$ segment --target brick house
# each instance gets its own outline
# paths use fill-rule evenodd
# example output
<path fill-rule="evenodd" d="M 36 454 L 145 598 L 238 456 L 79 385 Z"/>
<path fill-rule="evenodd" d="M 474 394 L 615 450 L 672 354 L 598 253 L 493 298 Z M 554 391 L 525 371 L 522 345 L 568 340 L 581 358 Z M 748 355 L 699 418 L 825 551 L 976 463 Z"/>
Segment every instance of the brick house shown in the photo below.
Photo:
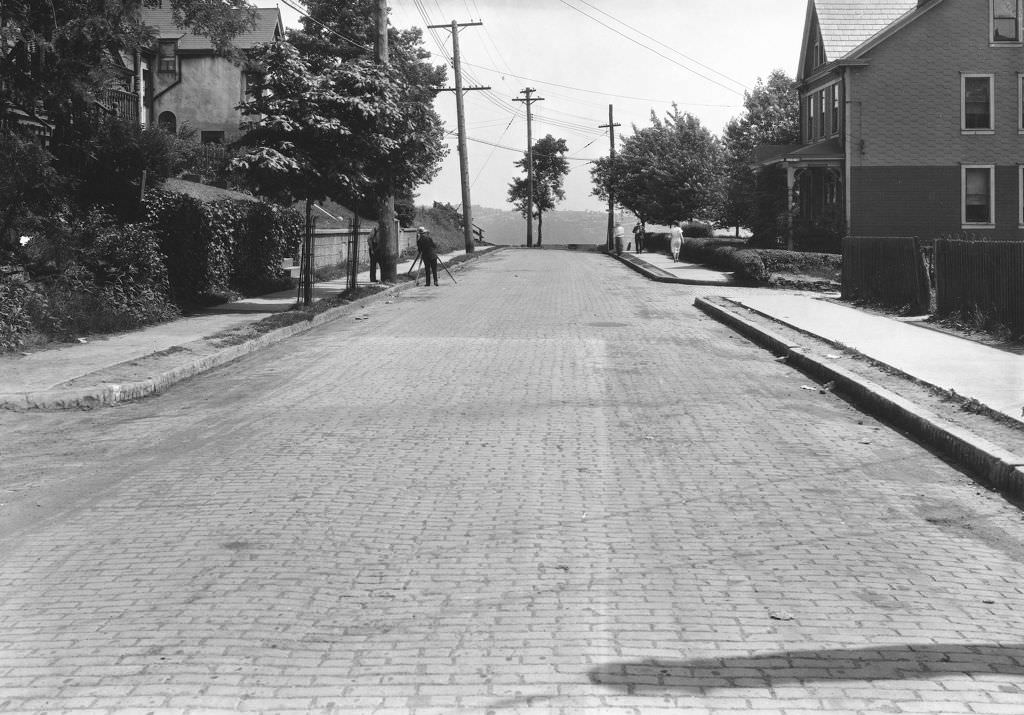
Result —
<path fill-rule="evenodd" d="M 849 235 L 911 235 L 926 238 L 963 231 L 976 231 L 995 238 L 1024 238 L 1024 0 L 808 0 L 797 79 L 801 102 L 802 143 L 786 147 L 761 147 L 758 158 L 760 167 L 784 167 L 796 225 L 837 219 Z"/>
<path fill-rule="evenodd" d="M 169 3 L 163 2 L 154 7 L 143 7 L 141 13 L 143 23 L 156 31 L 154 54 L 143 80 L 147 106 L 143 122 L 154 121 L 174 132 L 186 124 L 198 132 L 200 141 L 221 143 L 237 137 L 242 116 L 237 107 L 244 100 L 247 89 L 247 77 L 244 68 L 230 58 L 217 54 L 208 38 L 181 29 L 174 23 Z M 258 8 L 256 12 L 256 28 L 236 36 L 232 41 L 236 48 L 243 51 L 257 44 L 281 39 L 284 31 L 280 11 L 276 8 Z"/>

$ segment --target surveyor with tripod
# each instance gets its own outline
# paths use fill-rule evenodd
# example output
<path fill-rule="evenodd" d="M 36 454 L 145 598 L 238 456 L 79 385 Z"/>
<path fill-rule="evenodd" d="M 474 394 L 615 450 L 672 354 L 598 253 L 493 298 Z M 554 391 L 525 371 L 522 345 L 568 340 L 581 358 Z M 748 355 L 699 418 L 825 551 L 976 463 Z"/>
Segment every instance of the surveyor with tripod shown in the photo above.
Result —
<path fill-rule="evenodd" d="M 430 287 L 432 275 L 435 288 L 438 284 L 437 272 L 438 258 L 437 247 L 427 230 L 420 226 L 417 230 L 417 237 L 416 246 L 423 263 L 425 275 L 425 285 Z"/>

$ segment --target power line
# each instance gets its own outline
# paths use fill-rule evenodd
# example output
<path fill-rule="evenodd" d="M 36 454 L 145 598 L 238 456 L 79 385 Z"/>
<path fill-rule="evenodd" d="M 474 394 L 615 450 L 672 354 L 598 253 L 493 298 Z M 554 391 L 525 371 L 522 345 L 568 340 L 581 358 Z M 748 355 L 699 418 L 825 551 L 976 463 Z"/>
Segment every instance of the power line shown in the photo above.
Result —
<path fill-rule="evenodd" d="M 579 8 L 572 5 L 566 0 L 559 0 L 562 4 L 579 13 L 626 39 L 676 65 L 687 71 L 692 73 L 728 91 L 738 94 L 743 93 L 699 72 L 635 39 Z"/>
<path fill-rule="evenodd" d="M 731 77 L 687 55 L 675 48 L 659 40 L 632 26 L 613 15 L 597 7 L 587 0 L 578 0 L 578 1 L 646 38 L 672 51 L 691 62 L 712 72 L 738 85 L 746 90 L 751 89 L 742 82 Z"/>
<path fill-rule="evenodd" d="M 372 52 L 373 48 L 345 36 L 310 16 L 303 10 L 290 2 L 289 0 L 281 0 L 281 2 L 304 18 L 319 26 L 331 34 L 359 48 Z"/>
<path fill-rule="evenodd" d="M 570 86 L 527 77 L 498 69 L 463 61 L 463 64 L 500 74 L 504 74 L 524 80 L 575 91 L 622 99 L 667 104 L 671 104 L 673 100 L 639 97 Z M 685 106 L 693 106 L 723 108 L 732 108 L 740 105 L 734 104 L 706 104 L 690 102 L 681 102 Z"/>

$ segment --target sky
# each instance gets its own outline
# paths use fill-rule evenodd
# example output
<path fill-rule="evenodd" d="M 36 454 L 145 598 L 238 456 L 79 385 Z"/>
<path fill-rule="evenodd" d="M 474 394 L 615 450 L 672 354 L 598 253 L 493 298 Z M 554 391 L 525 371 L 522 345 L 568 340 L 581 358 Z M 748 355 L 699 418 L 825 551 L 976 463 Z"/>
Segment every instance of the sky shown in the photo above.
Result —
<path fill-rule="evenodd" d="M 610 103 L 614 108 L 617 144 L 636 127 L 650 126 L 651 111 L 663 117 L 675 101 L 681 111 L 695 115 L 711 131 L 720 136 L 728 120 L 742 113 L 743 92 L 776 69 L 795 75 L 807 0 L 389 0 L 392 24 L 400 28 L 457 22 L 483 22 L 482 26 L 464 27 L 459 34 L 464 86 L 489 86 L 491 90 L 465 92 L 465 104 L 472 205 L 511 210 L 507 200 L 508 183 L 521 171 L 512 163 L 523 156 L 527 141 L 526 117 L 521 90 L 531 86 L 543 100 L 533 104 L 533 140 L 548 134 L 567 140 L 570 171 L 565 183 L 566 197 L 555 209 L 604 211 L 607 206 L 593 196 L 589 161 L 609 154 L 608 120 Z M 418 205 L 437 201 L 461 205 L 455 93 L 441 92 L 434 103 L 449 132 L 450 153 L 434 182 L 417 190 Z M 449 65 L 449 86 L 455 85 L 448 57 L 452 49 L 450 31 L 424 29 L 424 44 L 437 64 Z M 280 7 L 286 26 L 297 26 L 299 15 L 282 1 L 255 0 L 260 7 Z M 299 0 L 287 0 L 300 8 Z"/>

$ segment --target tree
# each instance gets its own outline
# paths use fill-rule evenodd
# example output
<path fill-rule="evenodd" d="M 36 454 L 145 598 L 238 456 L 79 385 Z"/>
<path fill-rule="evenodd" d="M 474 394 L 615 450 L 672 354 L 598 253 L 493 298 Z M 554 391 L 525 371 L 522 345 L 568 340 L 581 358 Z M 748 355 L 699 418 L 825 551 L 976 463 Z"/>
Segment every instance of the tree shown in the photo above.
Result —
<path fill-rule="evenodd" d="M 529 182 L 527 177 L 515 177 L 508 188 L 508 200 L 527 219 L 538 218 L 538 230 L 537 247 L 542 246 L 543 214 L 554 209 L 555 205 L 565 197 L 564 180 L 569 170 L 568 162 L 564 156 L 568 149 L 565 139 L 556 139 L 549 134 L 535 142 L 532 149 L 533 169 L 533 193 L 532 202 L 534 217 L 528 216 Z M 525 172 L 528 168 L 529 153 L 513 163 Z"/>
<path fill-rule="evenodd" d="M 251 58 L 255 70 L 249 100 L 241 105 L 244 116 L 253 117 L 247 133 L 239 142 L 242 152 L 233 162 L 233 167 L 253 181 L 261 193 L 284 202 L 305 201 L 307 241 L 312 231 L 312 205 L 327 198 L 350 205 L 358 212 L 372 185 L 374 167 L 391 148 L 388 138 L 378 133 L 377 127 L 392 125 L 403 112 L 396 100 L 390 69 L 365 60 L 324 66 L 317 73 L 294 45 L 281 41 L 253 47 Z"/>
<path fill-rule="evenodd" d="M 10 0 L 0 4 L 0 78 L 0 117 L 8 116 L 13 108 L 53 126 L 52 146 L 58 147 L 75 143 L 81 135 L 88 133 L 95 100 L 101 92 L 123 81 L 123 70 L 119 71 L 114 59 L 117 51 L 130 55 L 151 45 L 153 39 L 140 17 L 141 0 L 134 2 L 127 0 Z M 230 40 L 242 31 L 254 27 L 254 9 L 244 0 L 169 0 L 176 22 L 196 33 L 209 36 L 219 51 L 230 52 Z M 157 0 L 144 0 L 147 4 L 155 5 Z"/>
<path fill-rule="evenodd" d="M 373 129 L 377 137 L 374 159 L 364 166 L 361 187 L 366 199 L 378 205 L 374 215 L 381 216 L 375 257 L 380 261 L 382 281 L 393 282 L 397 279 L 397 258 L 391 238 L 392 227 L 384 218 L 383 204 L 389 196 L 411 195 L 415 188 L 428 182 L 436 176 L 447 153 L 443 122 L 431 105 L 446 77 L 445 67 L 430 65 L 420 29 L 401 30 L 391 27 L 388 31 L 389 55 L 389 79 L 388 96 L 398 110 L 381 116 Z M 376 31 L 375 13 L 377 0 L 309 0 L 305 3 L 310 19 L 303 19 L 303 30 L 290 33 L 289 39 L 299 50 L 313 72 L 327 71 L 339 64 L 372 60 Z"/>
<path fill-rule="evenodd" d="M 651 113 L 651 126 L 640 129 L 633 125 L 633 134 L 624 139 L 613 163 L 609 156 L 599 159 L 591 170 L 595 196 L 607 200 L 609 186 L 614 184 L 615 196 L 618 203 L 635 214 L 641 221 L 665 224 L 715 214 L 721 199 L 721 178 L 722 150 L 719 141 L 690 113 L 681 113 L 675 106 L 663 121 Z"/>
<path fill-rule="evenodd" d="M 800 104 L 795 82 L 781 70 L 774 70 L 766 82 L 759 79 L 753 90 L 744 94 L 744 114 L 731 120 L 726 126 L 723 138 L 726 177 L 723 202 L 718 219 L 719 224 L 755 229 L 755 239 L 759 233 L 772 233 L 770 227 L 778 224 L 777 216 L 764 214 L 765 209 L 772 212 L 778 202 L 759 195 L 760 191 L 776 187 L 777 181 L 758 180 L 752 167 L 757 146 L 795 144 L 800 141 Z"/>

